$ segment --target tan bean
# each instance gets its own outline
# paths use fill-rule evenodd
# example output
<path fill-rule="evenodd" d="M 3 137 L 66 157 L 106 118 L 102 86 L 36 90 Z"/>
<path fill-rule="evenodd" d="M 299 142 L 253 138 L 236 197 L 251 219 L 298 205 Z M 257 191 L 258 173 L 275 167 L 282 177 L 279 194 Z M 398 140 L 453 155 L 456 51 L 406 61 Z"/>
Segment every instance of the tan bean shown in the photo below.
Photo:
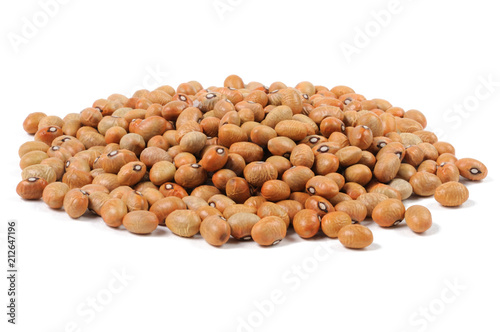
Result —
<path fill-rule="evenodd" d="M 35 164 L 37 165 L 26 166 L 28 167 L 24 168 L 21 174 L 23 180 L 25 180 L 29 178 L 42 178 L 48 182 L 49 183 L 55 182 L 57 178 L 57 176 L 53 168 L 47 165 L 43 164 Z"/>
<path fill-rule="evenodd" d="M 411 196 L 413 192 L 413 188 L 411 184 L 407 181 L 403 179 L 399 178 L 395 178 L 388 183 L 389 186 L 397 190 L 401 193 L 401 200 L 405 200 Z"/>

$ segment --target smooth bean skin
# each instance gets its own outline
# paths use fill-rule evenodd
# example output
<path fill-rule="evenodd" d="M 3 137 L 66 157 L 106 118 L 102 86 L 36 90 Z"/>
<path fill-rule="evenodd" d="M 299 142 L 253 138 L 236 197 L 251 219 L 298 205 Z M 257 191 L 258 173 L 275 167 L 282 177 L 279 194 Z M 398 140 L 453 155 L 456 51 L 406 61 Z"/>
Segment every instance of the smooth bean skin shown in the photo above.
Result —
<path fill-rule="evenodd" d="M 449 207 L 453 207 L 460 206 L 468 200 L 469 196 L 469 192 L 467 188 L 462 183 L 456 182 L 447 182 L 437 187 L 435 192 L 434 197 L 441 205 Z"/>
<path fill-rule="evenodd" d="M 148 234 L 152 232 L 157 228 L 158 224 L 158 220 L 155 214 L 151 212 L 147 211 L 133 211 L 126 214 L 123 218 L 123 224 L 126 229 L 131 233 L 143 235 L 144 234 Z"/>
<path fill-rule="evenodd" d="M 222 245 L 226 243 L 229 239 L 231 234 L 231 228 L 225 218 L 220 216 L 211 216 L 206 218 L 201 222 L 200 231 L 201 236 L 210 244 L 217 247 Z"/>
<path fill-rule="evenodd" d="M 274 216 L 269 216 L 263 218 L 259 221 L 252 227 L 251 234 L 252 239 L 260 245 L 263 246 L 269 246 L 278 244 L 286 235 L 287 229 L 286 225 L 281 218 Z"/>
<path fill-rule="evenodd" d="M 432 225 L 432 216 L 429 210 L 425 207 L 421 205 L 413 205 L 406 210 L 405 215 L 405 219 L 406 223 L 410 229 L 416 233 L 422 233 L 429 229 Z"/>
<path fill-rule="evenodd" d="M 356 224 L 350 224 L 352 225 L 347 225 L 340 229 L 338 233 L 338 238 L 342 245 L 347 248 L 356 249 L 361 249 L 367 247 L 373 243 L 373 235 L 370 229 L 362 225 Z"/>

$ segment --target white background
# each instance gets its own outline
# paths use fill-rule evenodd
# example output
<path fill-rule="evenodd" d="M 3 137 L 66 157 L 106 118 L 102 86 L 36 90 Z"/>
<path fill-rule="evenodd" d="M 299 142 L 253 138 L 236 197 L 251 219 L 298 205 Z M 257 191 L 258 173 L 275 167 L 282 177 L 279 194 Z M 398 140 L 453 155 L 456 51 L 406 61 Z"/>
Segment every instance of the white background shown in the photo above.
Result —
<path fill-rule="evenodd" d="M 494 1 L 400 1 L 395 11 L 389 1 L 312 1 L 220 0 L 226 11 L 219 16 L 212 1 L 70 1 L 57 7 L 46 23 L 39 1 L 2 1 L 0 12 L 2 53 L 0 82 L 2 94 L 2 180 L 1 267 L 6 271 L 6 220 L 15 219 L 18 224 L 19 265 L 18 326 L 6 324 L 7 278 L 0 283 L 2 331 L 69 331 L 88 331 L 498 331 L 499 296 L 498 237 L 500 231 L 497 198 L 500 85 L 498 7 Z M 181 240 L 163 227 L 150 236 L 137 236 L 108 228 L 97 218 L 70 219 L 61 211 L 53 211 L 40 202 L 24 202 L 15 194 L 15 187 L 20 178 L 17 151 L 22 142 L 33 139 L 22 131 L 22 122 L 28 113 L 38 111 L 61 116 L 84 109 L 95 100 L 116 93 L 131 94 L 135 89 L 198 80 L 205 86 L 222 84 L 225 76 L 235 73 L 247 81 L 259 81 L 267 85 L 278 80 L 292 86 L 303 80 L 332 87 L 344 83 L 369 98 L 384 98 L 405 109 L 417 108 L 426 114 L 430 128 L 439 132 L 442 139 L 454 143 L 458 156 L 481 159 L 490 169 L 487 180 L 469 185 L 470 200 L 460 208 L 443 208 L 432 198 L 413 201 L 431 208 L 435 225 L 424 235 L 415 235 L 405 225 L 392 230 L 370 226 L 376 240 L 366 251 L 345 250 L 336 239 L 303 240 L 293 235 L 274 248 L 262 248 L 253 243 L 230 242 L 221 249 L 212 248 L 199 237 Z M 392 10 L 381 27 L 372 14 Z M 99 307 L 91 315 L 87 300 L 100 297 Z M 35 16 L 40 27 L 28 34 L 26 26 Z M 348 58 L 340 48 L 348 44 L 358 49 Z M 121 272 L 133 279 L 122 283 L 114 281 Z M 481 79 L 497 82 L 489 92 Z M 370 36 L 364 41 L 359 32 L 368 29 Z M 11 42 L 12 37 L 22 41 L 15 48 Z M 268 303 L 281 293 L 276 304 Z M 419 310 L 430 312 L 426 319 Z M 483 92 L 479 101 L 475 90 Z"/>

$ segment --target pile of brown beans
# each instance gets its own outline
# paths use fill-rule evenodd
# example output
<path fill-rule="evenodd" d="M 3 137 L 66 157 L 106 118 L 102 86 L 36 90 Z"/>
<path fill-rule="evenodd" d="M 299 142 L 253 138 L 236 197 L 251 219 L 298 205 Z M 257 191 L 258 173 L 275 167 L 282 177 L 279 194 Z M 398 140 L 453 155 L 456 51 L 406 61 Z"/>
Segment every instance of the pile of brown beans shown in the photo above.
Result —
<path fill-rule="evenodd" d="M 263 246 L 278 244 L 286 235 L 290 225 L 299 236 L 306 239 L 321 233 L 331 238 L 337 238 L 347 248 L 365 248 L 373 242 L 372 225 L 389 228 L 405 220 L 408 227 L 419 234 L 432 226 L 431 212 L 419 204 L 406 209 L 402 202 L 413 195 L 425 197 L 432 196 L 443 206 L 458 206 L 467 201 L 469 194 L 459 177 L 474 181 L 487 177 L 487 167 L 476 159 L 455 157 L 455 149 L 450 143 L 439 141 L 435 134 L 426 130 L 426 117 L 418 110 L 404 110 L 382 99 L 368 99 L 346 86 L 325 87 L 302 81 L 293 88 L 277 81 L 267 87 L 257 82 L 244 83 L 240 77 L 231 74 L 224 82 L 223 87 L 203 87 L 196 80 L 181 84 L 175 89 L 167 84 L 152 91 L 138 89 L 131 98 L 118 94 L 96 100 L 91 107 L 61 118 L 38 112 L 29 114 L 23 124 L 25 131 L 34 136 L 34 141 L 25 142 L 19 150 L 22 179 L 16 191 L 24 200 L 42 199 L 52 209 L 64 209 L 71 218 L 78 218 L 89 211 L 100 216 L 108 226 L 116 228 L 123 226 L 132 233 L 147 234 L 164 225 L 180 237 L 192 237 L 199 233 L 210 245 L 221 246 L 232 237 L 238 240 L 252 240 Z"/>

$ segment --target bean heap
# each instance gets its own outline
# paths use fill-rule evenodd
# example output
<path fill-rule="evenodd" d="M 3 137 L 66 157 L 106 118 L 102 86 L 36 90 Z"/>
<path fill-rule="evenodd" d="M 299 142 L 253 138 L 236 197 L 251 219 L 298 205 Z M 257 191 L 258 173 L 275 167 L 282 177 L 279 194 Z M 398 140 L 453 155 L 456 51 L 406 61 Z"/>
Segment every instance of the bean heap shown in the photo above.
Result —
<path fill-rule="evenodd" d="M 302 81 L 293 88 L 276 81 L 267 87 L 257 82 L 244 83 L 240 77 L 231 74 L 221 87 L 204 88 L 196 80 L 181 84 L 175 89 L 165 84 L 153 91 L 139 90 L 130 98 L 118 93 L 97 101 L 79 113 L 71 113 L 62 118 L 38 112 L 29 114 L 23 124 L 25 131 L 34 136 L 34 141 L 25 142 L 19 150 L 22 179 L 16 191 L 24 200 L 42 199 L 52 209 L 64 209 L 71 218 L 79 218 L 88 211 L 100 216 L 108 226 L 117 228 L 122 225 L 133 234 L 149 234 L 162 224 L 180 237 L 192 237 L 199 233 L 212 246 L 221 246 L 232 237 L 239 240 L 252 240 L 263 246 L 275 245 L 285 237 L 290 224 L 300 237 L 307 239 L 321 232 L 331 238 L 337 238 L 347 248 L 364 248 L 373 243 L 370 219 L 381 227 L 389 228 L 405 220 L 408 227 L 419 234 L 432 226 L 431 212 L 419 204 L 406 209 L 402 201 L 412 196 L 433 196 L 442 206 L 458 206 L 467 201 L 469 194 L 459 177 L 475 182 L 487 177 L 487 167 L 479 161 L 469 158 L 458 159 L 451 143 L 439 141 L 435 134 L 426 130 L 426 117 L 418 110 L 403 110 L 382 99 L 368 99 L 346 86 L 325 87 Z"/>

